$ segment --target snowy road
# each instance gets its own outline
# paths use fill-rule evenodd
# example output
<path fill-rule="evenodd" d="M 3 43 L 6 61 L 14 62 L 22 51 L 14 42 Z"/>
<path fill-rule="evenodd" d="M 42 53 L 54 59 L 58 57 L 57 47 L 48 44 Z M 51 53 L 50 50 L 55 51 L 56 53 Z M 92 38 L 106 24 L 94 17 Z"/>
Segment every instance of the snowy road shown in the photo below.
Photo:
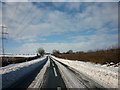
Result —
<path fill-rule="evenodd" d="M 55 89 L 62 88 L 66 88 L 66 86 L 61 76 L 61 74 L 58 68 L 58 67 L 54 61 L 50 58 L 50 66 L 48 67 L 44 76 L 44 85 L 43 83 L 42 88 L 57 88 Z"/>
<path fill-rule="evenodd" d="M 67 88 L 85 88 L 83 89 L 88 90 L 90 88 L 95 88 L 93 89 L 98 90 L 98 87 L 100 89 L 101 87 L 101 89 L 102 90 L 102 88 L 103 88 L 105 87 L 103 87 L 97 83 L 92 80 L 81 73 L 70 67 L 66 65 L 65 64 L 58 61 L 53 58 L 50 59 L 54 61 L 54 64 L 55 62 L 58 67 L 62 77 Z"/>
<path fill-rule="evenodd" d="M 91 88 L 95 88 L 93 89 L 98 90 L 106 89 L 101 85 L 99 84 L 94 80 L 90 78 L 84 74 L 71 67 L 51 56 L 47 56 L 46 60 L 43 63 L 39 64 L 39 66 L 33 70 L 28 74 L 24 75 L 24 77 L 20 78 L 22 79 L 16 81 L 16 83 L 14 83 L 10 86 L 7 88 L 25 88 L 23 89 L 32 88 L 54 88 L 59 90 L 63 88 L 65 89 L 70 88 L 85 88 L 83 89 L 87 90 Z"/>
<path fill-rule="evenodd" d="M 37 75 L 41 70 L 45 64 L 46 62 L 46 61 L 40 65 L 38 66 L 40 67 L 34 68 L 36 69 L 31 72 L 27 74 L 22 78 L 16 82 L 16 83 L 9 87 L 12 88 L 22 88 L 27 89 L 29 85 L 30 85 Z M 48 57 L 47 56 L 47 58 L 48 58 Z"/>
<path fill-rule="evenodd" d="M 70 67 L 56 60 L 51 57 L 50 58 L 50 65 L 47 69 L 44 77 L 44 82 L 42 86 L 40 87 L 43 88 L 54 88 L 58 89 L 65 88 L 63 89 L 68 88 L 85 88 L 83 89 L 88 90 L 90 88 L 95 88 L 93 89 L 97 90 L 101 88 L 101 90 L 104 88 L 105 87 L 103 87 L 87 77 Z"/>

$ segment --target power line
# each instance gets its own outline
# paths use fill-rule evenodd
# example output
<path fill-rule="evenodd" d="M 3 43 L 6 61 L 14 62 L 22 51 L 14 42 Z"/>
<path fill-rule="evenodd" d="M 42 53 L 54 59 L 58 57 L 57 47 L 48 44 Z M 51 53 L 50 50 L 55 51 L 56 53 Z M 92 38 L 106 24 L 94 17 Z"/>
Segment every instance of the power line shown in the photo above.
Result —
<path fill-rule="evenodd" d="M 21 33 L 23 33 L 23 31 L 25 31 L 28 28 L 28 26 L 35 18 L 38 18 L 36 16 L 38 16 L 39 14 L 37 13 L 37 15 L 34 15 L 34 13 L 31 12 L 35 9 L 33 7 L 27 7 L 29 9 L 28 12 L 25 13 L 25 15 L 20 19 L 20 21 L 19 21 L 21 25 L 20 25 L 17 27 L 16 32 L 17 30 L 20 30 L 20 32 L 17 33 L 17 34 L 14 35 L 17 36 L 17 37 L 20 36 Z M 19 7 L 20 6 L 20 3 L 18 3 L 18 5 L 16 6 L 14 14 L 10 16 L 14 16 L 16 13 L 18 8 L 19 9 L 20 7 Z M 29 16 L 32 16 L 32 18 L 28 19 L 29 18 Z M 27 21 L 28 20 L 28 22 L 26 24 L 25 21 Z M 22 25 L 23 27 L 20 26 Z M 23 30 L 21 31 L 21 30 Z M 18 5 L 19 5 L 19 6 Z M 26 20 L 27 19 L 27 20 Z M 25 23 L 25 24 L 24 24 Z M 5 39 L 5 38 L 4 39 Z M 4 50 L 3 50 L 4 51 Z"/>
<path fill-rule="evenodd" d="M 2 32 L 1 34 L 2 34 L 1 40 L 2 44 L 2 52 L 3 58 L 5 54 L 4 41 L 6 39 L 4 35 L 8 34 L 9 33 L 3 31 L 7 28 L 7 27 L 3 25 L 1 25 L 2 30 L 1 28 Z"/>
<path fill-rule="evenodd" d="M 19 34 L 21 34 L 26 30 L 29 28 L 29 24 L 33 22 L 33 20 L 35 20 L 39 14 L 39 12 L 30 19 L 32 20 L 28 20 L 30 21 L 25 25 L 23 26 L 21 30 L 23 31 L 21 31 L 15 35 L 18 37 L 21 35 Z M 27 25 L 28 25 L 28 26 L 27 27 Z"/>
<path fill-rule="evenodd" d="M 17 10 L 19 7 L 20 2 L 18 2 L 18 6 L 17 4 L 14 12 L 12 16 L 14 17 L 16 14 Z"/>
<path fill-rule="evenodd" d="M 20 25 L 16 28 L 16 32 L 17 31 L 19 32 L 14 35 L 14 36 L 18 36 L 16 37 L 20 36 L 20 34 L 24 31 L 26 31 L 24 29 L 28 28 L 28 23 L 29 25 L 31 21 L 32 22 L 34 19 L 35 17 L 36 19 L 36 15 L 33 15 L 35 14 L 31 12 L 35 10 L 34 9 L 33 7 L 26 7 L 29 9 L 25 14 L 19 21 Z M 17 9 L 21 7 L 17 7 L 16 6 L 15 15 L 17 10 Z M 39 15 L 38 12 L 37 15 Z M 27 21 L 26 23 L 24 22 Z M 20 2 L 19 5 L 20 6 Z M 32 15 L 32 19 L 31 17 Z M 25 23 L 25 24 L 24 25 L 24 23 Z M 19 30 L 21 31 L 18 31 Z"/>
<path fill-rule="evenodd" d="M 36 18 L 38 17 L 35 17 L 39 15 L 39 12 L 36 13 L 38 14 L 35 14 L 33 13 L 34 9 L 33 7 L 28 7 L 30 8 L 26 14 L 25 12 L 25 17 L 24 17 L 22 21 L 21 19 L 21 22 L 17 29 L 16 28 L 16 32 L 17 30 L 21 30 L 17 32 L 19 33 L 17 33 L 13 36 L 17 36 L 17 37 L 21 35 L 21 33 L 23 33 L 24 32 L 26 28 L 28 28 L 30 23 Z M 24 22 L 27 21 L 26 23 Z"/>
<path fill-rule="evenodd" d="M 31 11 L 35 8 L 29 7 L 27 8 L 29 9 L 28 12 L 27 11 L 22 19 L 21 18 L 20 24 L 16 30 L 16 31 L 21 29 L 21 25 L 23 25 L 26 20 L 26 18 L 30 17 L 28 16 L 32 14 L 29 14 L 33 12 Z"/>

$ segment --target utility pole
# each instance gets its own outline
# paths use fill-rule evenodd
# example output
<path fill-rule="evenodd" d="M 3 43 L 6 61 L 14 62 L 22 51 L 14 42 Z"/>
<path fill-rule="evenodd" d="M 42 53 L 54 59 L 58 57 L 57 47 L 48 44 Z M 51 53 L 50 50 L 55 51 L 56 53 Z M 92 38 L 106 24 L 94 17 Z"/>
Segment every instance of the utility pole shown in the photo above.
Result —
<path fill-rule="evenodd" d="M 4 40 L 6 39 L 4 35 L 8 34 L 8 33 L 4 31 L 7 27 L 5 25 L 1 25 L 1 31 L 2 29 L 1 35 L 2 33 L 1 37 L 2 47 L 1 45 L 2 49 L 2 61 L 4 58 L 5 52 L 4 49 L 5 51 L 4 46 Z"/>

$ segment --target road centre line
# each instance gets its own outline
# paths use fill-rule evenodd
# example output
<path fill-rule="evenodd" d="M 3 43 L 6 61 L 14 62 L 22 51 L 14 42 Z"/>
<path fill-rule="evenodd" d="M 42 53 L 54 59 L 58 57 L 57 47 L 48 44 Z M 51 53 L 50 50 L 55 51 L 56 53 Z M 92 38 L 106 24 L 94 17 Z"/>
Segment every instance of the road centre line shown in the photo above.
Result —
<path fill-rule="evenodd" d="M 56 78 L 58 76 L 56 70 L 54 66 L 53 68 L 55 76 Z"/>
<path fill-rule="evenodd" d="M 52 64 L 54 68 L 54 64 L 52 62 Z"/>
<path fill-rule="evenodd" d="M 61 90 L 61 87 L 57 87 L 57 90 Z"/>

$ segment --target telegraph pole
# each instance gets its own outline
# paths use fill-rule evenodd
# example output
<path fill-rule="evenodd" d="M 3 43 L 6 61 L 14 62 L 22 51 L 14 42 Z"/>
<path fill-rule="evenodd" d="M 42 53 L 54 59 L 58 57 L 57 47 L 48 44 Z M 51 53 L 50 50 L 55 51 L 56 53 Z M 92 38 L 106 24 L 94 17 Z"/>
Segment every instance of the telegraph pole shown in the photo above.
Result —
<path fill-rule="evenodd" d="M 4 46 L 4 40 L 6 39 L 4 35 L 8 34 L 8 33 L 4 31 L 7 27 L 3 25 L 1 25 L 2 32 L 0 33 L 2 34 L 1 37 L 2 42 L 1 40 L 2 44 L 2 47 L 1 45 L 2 49 L 2 61 L 4 58 L 5 53 L 4 49 L 5 51 Z"/>

